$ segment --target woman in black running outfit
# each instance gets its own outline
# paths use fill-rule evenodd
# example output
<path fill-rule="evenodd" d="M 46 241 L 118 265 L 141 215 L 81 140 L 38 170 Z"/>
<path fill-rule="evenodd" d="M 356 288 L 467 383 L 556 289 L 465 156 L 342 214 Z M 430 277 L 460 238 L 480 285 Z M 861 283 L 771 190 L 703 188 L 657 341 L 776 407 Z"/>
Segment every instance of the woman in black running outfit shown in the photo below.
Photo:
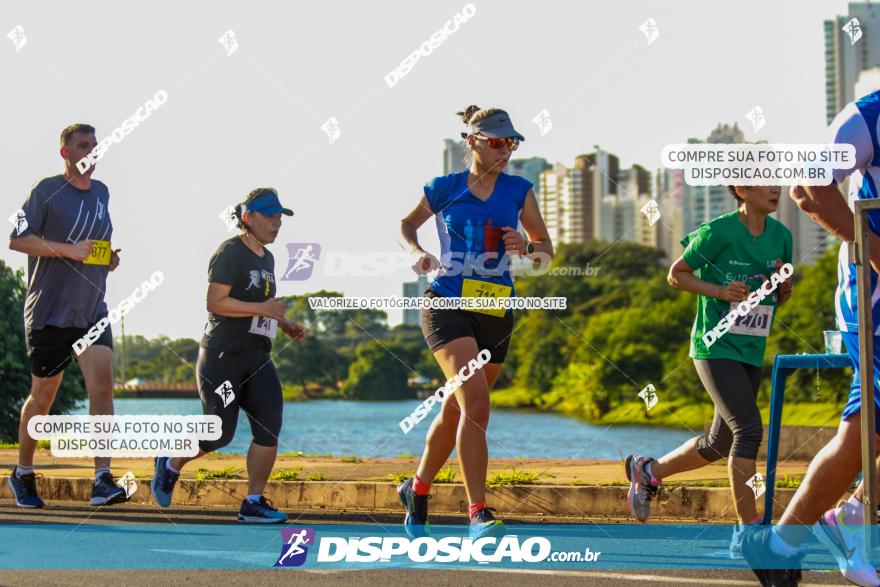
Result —
<path fill-rule="evenodd" d="M 288 517 L 274 508 L 262 495 L 265 484 L 274 465 L 281 426 L 283 401 L 281 385 L 270 355 L 272 343 L 278 328 L 295 340 L 302 338 L 304 332 L 299 326 L 285 319 L 285 304 L 281 298 L 275 298 L 274 257 L 265 246 L 275 241 L 281 226 L 281 216 L 294 214 L 281 205 L 276 191 L 271 188 L 260 188 L 251 192 L 248 197 L 235 211 L 241 233 L 223 242 L 209 262 L 207 304 L 209 318 L 201 344 L 197 362 L 198 386 L 204 414 L 218 416 L 222 419 L 221 438 L 211 441 L 200 441 L 198 454 L 193 457 L 157 457 L 151 488 L 155 499 L 163 508 L 170 505 L 173 489 L 182 467 L 188 462 L 227 445 L 233 439 L 240 407 L 249 419 L 253 438 L 247 457 L 249 488 L 238 515 L 239 521 L 253 523 L 281 523 Z"/>

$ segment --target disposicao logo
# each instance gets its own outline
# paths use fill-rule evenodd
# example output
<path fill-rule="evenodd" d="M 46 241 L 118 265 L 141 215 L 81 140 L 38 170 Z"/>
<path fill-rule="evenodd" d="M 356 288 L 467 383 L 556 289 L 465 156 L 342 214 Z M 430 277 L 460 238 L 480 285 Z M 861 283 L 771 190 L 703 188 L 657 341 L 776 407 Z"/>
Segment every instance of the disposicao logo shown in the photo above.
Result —
<path fill-rule="evenodd" d="M 302 566 L 305 562 L 308 554 L 309 546 L 314 544 L 315 538 L 315 532 L 313 528 L 288 527 L 280 529 L 283 542 L 279 559 L 274 564 L 275 567 L 295 567 Z"/>

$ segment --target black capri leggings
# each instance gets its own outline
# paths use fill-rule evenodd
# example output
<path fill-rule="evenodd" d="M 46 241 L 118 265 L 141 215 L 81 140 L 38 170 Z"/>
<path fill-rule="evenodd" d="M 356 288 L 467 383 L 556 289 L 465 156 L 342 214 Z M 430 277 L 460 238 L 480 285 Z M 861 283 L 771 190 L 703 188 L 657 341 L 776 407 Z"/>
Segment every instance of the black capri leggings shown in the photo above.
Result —
<path fill-rule="evenodd" d="M 731 456 L 756 460 L 762 439 L 763 429 L 760 413 L 756 400 L 761 376 L 762 368 L 729 359 L 696 359 L 694 363 L 698 374 L 715 406 L 713 422 L 709 433 L 700 438 L 698 445 L 698 453 L 710 462 Z"/>
<path fill-rule="evenodd" d="M 261 350 L 248 350 L 240 354 L 200 348 L 197 361 L 198 387 L 204 415 L 218 415 L 222 421 L 222 433 L 219 439 L 210 441 L 200 440 L 199 447 L 207 453 L 222 448 L 230 443 L 236 431 L 239 408 L 245 411 L 250 423 L 254 443 L 261 446 L 272 447 L 277 446 L 282 420 L 283 401 L 281 385 L 274 365 L 269 354 Z"/>

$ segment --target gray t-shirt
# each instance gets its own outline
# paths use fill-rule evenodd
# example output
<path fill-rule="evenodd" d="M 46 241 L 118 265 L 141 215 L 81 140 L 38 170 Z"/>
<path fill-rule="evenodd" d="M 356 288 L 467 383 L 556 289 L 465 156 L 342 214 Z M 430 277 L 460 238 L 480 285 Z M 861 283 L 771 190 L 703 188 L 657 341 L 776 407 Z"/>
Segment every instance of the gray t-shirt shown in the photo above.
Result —
<path fill-rule="evenodd" d="M 25 328 L 40 329 L 47 326 L 87 328 L 108 312 L 104 299 L 109 266 L 88 264 L 61 257 L 40 257 L 28 256 L 28 286 L 24 309 Z M 89 239 L 111 241 L 112 225 L 108 211 L 109 193 L 106 185 L 92 178 L 89 190 L 81 190 L 69 184 L 63 175 L 42 179 L 31 193 L 22 208 L 23 216 L 19 215 L 19 222 L 10 235 L 11 239 L 32 235 L 37 235 L 48 241 L 74 243 Z"/>

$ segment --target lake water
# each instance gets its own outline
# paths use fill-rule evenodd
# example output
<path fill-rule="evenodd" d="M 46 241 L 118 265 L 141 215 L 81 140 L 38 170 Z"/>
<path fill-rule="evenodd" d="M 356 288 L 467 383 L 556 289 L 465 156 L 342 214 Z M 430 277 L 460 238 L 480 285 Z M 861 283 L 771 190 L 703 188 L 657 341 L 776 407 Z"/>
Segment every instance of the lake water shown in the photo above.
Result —
<path fill-rule="evenodd" d="M 285 404 L 282 430 L 279 439 L 279 451 L 358 456 L 368 458 L 396 457 L 402 454 L 421 455 L 427 430 L 436 410 L 405 435 L 397 423 L 414 410 L 419 401 L 365 402 L 341 400 L 313 400 Z M 685 430 L 654 427 L 595 425 L 552 413 L 508 410 L 497 410 L 492 413 L 488 430 L 489 455 L 493 458 L 616 459 L 623 455 L 646 452 L 656 456 L 674 448 L 693 435 Z M 114 404 L 117 415 L 191 415 L 202 414 L 199 400 L 166 399 L 115 399 Z M 241 411 L 233 442 L 219 452 L 245 453 L 251 439 L 249 421 Z M 72 414 L 87 414 L 87 407 L 83 404 Z"/>

